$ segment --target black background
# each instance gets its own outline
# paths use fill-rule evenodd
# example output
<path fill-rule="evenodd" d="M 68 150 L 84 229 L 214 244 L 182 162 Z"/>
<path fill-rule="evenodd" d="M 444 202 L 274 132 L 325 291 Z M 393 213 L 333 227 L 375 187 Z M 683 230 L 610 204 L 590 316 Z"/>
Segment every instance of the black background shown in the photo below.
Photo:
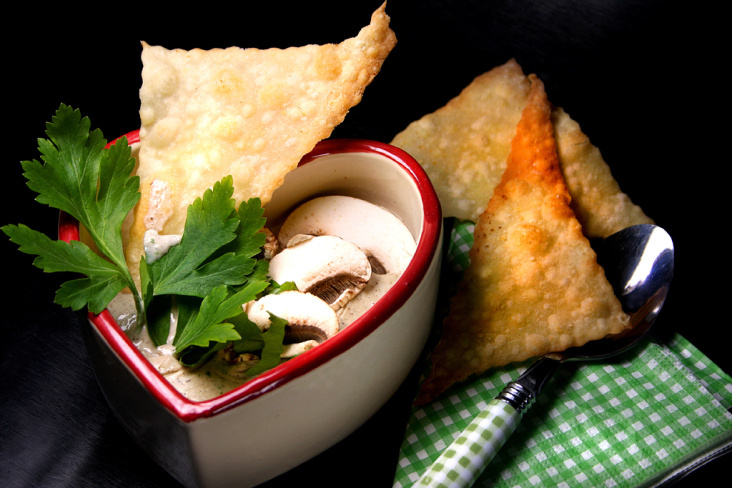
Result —
<path fill-rule="evenodd" d="M 725 253 L 729 179 L 724 172 L 730 161 L 725 124 L 727 78 L 719 71 L 730 58 L 712 21 L 720 15 L 699 2 L 617 0 L 556 2 L 390 0 L 387 9 L 399 42 L 361 102 L 332 136 L 361 137 L 387 142 L 410 122 L 444 105 L 478 75 L 512 58 L 544 80 L 551 102 L 564 107 L 601 150 L 624 191 L 673 236 L 676 248 L 676 275 L 667 304 L 656 327 L 659 332 L 678 330 L 727 372 L 732 372 L 726 318 L 728 261 Z M 272 2 L 266 5 L 199 3 L 193 7 L 126 4 L 88 7 L 78 3 L 51 8 L 28 4 L 4 15 L 3 116 L 2 224 L 22 222 L 54 236 L 57 213 L 35 203 L 22 178 L 19 161 L 37 157 L 36 140 L 61 102 L 80 109 L 109 139 L 139 127 L 140 40 L 170 48 L 273 47 L 334 42 L 356 35 L 380 0 L 353 2 Z M 0 333 L 0 485 L 10 487 L 169 487 L 177 484 L 139 449 L 115 420 L 96 385 L 80 335 L 81 316 L 52 305 L 53 294 L 63 277 L 45 275 L 31 265 L 31 260 L 2 238 L 6 289 Z M 266 485 L 274 488 L 310 479 L 322 486 L 390 486 L 414 383 L 412 379 L 366 426 L 322 455 Z M 709 482 L 725 472 L 729 457 L 710 463 L 679 482 L 677 487 Z"/>

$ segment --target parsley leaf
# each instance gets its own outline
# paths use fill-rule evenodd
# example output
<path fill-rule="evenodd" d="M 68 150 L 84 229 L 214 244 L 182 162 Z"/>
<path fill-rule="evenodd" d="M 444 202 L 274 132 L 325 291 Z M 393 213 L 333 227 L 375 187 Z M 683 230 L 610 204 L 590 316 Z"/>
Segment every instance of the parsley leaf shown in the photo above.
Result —
<path fill-rule="evenodd" d="M 29 188 L 38 193 L 37 201 L 68 213 L 78 220 L 88 231 L 103 254 L 120 268 L 126 270 L 120 229 L 124 219 L 139 199 L 139 178 L 131 175 L 136 161 L 131 156 L 131 150 L 124 138 L 105 151 L 106 142 L 99 129 L 89 132 L 90 124 L 88 117 L 81 118 L 80 111 L 62 105 L 47 126 L 48 139 L 39 141 L 39 146 L 45 165 L 36 160 L 22 162 Z"/>
<path fill-rule="evenodd" d="M 175 342 L 176 352 L 180 353 L 190 346 L 208 346 L 210 341 L 223 342 L 240 339 L 240 335 L 236 331 L 233 324 L 226 321 L 243 313 L 242 304 L 255 299 L 259 293 L 265 289 L 268 284 L 267 282 L 256 281 L 231 296 L 227 296 L 227 288 L 223 286 L 216 287 L 211 294 L 204 299 L 198 312 L 194 314 L 190 321 L 185 327 L 180 335 L 176 337 Z"/>
<path fill-rule="evenodd" d="M 243 283 L 254 265 L 254 260 L 249 256 L 231 252 L 215 255 L 222 247 L 236 239 L 240 222 L 235 211 L 235 202 L 231 197 L 233 193 L 233 180 L 229 175 L 205 192 L 203 198 L 197 198 L 189 208 L 181 242 L 160 258 L 150 265 L 142 264 L 149 267 L 149 275 L 153 286 L 152 291 L 154 295 L 172 294 L 204 297 L 219 285 L 237 285 Z"/>
<path fill-rule="evenodd" d="M 115 295 L 130 284 L 118 268 L 92 251 L 89 247 L 77 241 L 68 243 L 51 239 L 44 234 L 21 224 L 4 226 L 2 230 L 9 236 L 12 242 L 18 244 L 21 252 L 38 256 L 32 263 L 46 272 L 74 272 L 87 276 L 63 283 L 57 293 L 54 301 L 62 306 L 77 310 L 87 307 L 94 313 L 100 313 Z"/>
<path fill-rule="evenodd" d="M 81 117 L 80 112 L 62 104 L 45 131 L 50 139 L 39 139 L 39 149 L 43 163 L 37 160 L 21 162 L 28 187 L 38 193 L 37 201 L 67 213 L 77 219 L 88 231 L 106 261 L 80 243 L 69 244 L 50 240 L 44 235 L 24 226 L 6 225 L 2 229 L 22 252 L 38 255 L 33 264 L 47 272 L 66 271 L 80 273 L 88 277 L 64 283 L 56 296 L 56 303 L 77 310 L 87 306 L 94 313 L 100 313 L 116 293 L 126 287 L 136 292 L 133 280 L 126 265 L 122 247 L 121 226 L 126 216 L 139 199 L 139 178 L 130 176 L 135 163 L 126 139 L 119 140 L 110 150 L 105 150 L 106 141 L 98 129 L 90 132 L 90 119 Z"/>
<path fill-rule="evenodd" d="M 241 305 L 255 298 L 270 285 L 266 275 L 268 267 L 266 261 L 258 261 L 252 257 L 260 252 L 266 236 L 261 231 L 265 221 L 260 200 L 255 198 L 241 204 L 238 211 L 234 210 L 232 178 L 227 176 L 208 190 L 189 207 L 181 242 L 151 264 L 141 260 L 141 282 L 147 310 L 151 313 L 147 323 L 150 335 L 156 345 L 164 344 L 167 339 L 170 325 L 166 317 L 172 303 L 165 296 L 170 295 L 203 298 L 199 312 L 189 320 L 179 320 L 173 344 L 179 354 L 191 346 L 207 347 L 210 342 L 225 342 L 241 338 L 232 325 L 222 321 L 244 312 Z M 231 308 L 226 317 L 220 318 L 214 307 L 225 305 Z M 232 297 L 227 298 L 227 286 L 234 287 Z"/>
<path fill-rule="evenodd" d="M 270 327 L 261 335 L 264 345 L 260 357 L 260 361 L 246 372 L 248 376 L 252 377 L 257 375 L 278 365 L 281 361 L 281 356 L 283 349 L 283 344 L 285 333 L 285 329 L 288 323 L 287 321 L 270 313 Z"/>

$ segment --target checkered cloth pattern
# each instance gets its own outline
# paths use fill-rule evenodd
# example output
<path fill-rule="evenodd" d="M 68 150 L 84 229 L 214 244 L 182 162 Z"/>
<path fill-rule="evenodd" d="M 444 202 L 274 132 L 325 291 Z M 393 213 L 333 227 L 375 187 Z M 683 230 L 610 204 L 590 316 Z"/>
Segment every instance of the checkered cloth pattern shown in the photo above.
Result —
<path fill-rule="evenodd" d="M 530 409 L 525 412 L 515 431 L 473 484 L 477 487 L 512 488 L 557 487 L 568 488 L 585 487 L 626 488 L 655 486 L 717 453 L 732 448 L 732 379 L 678 333 L 652 337 L 631 351 L 609 361 L 564 364 Z M 394 481 L 394 488 L 415 486 L 417 480 L 488 405 L 508 382 L 515 380 L 532 362 L 528 362 L 492 370 L 473 380 L 457 386 L 431 404 L 413 409 L 403 440 Z M 447 253 L 466 252 L 472 243 L 472 222 L 454 226 Z M 448 256 L 447 265 L 460 267 L 467 256 Z M 451 486 L 434 482 L 431 487 Z M 467 467 L 464 476 L 472 476 Z"/>

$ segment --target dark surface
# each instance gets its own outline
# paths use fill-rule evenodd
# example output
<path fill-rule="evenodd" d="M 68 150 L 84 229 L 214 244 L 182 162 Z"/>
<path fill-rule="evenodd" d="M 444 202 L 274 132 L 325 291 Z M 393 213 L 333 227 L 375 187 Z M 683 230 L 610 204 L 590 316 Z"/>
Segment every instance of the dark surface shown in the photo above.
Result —
<path fill-rule="evenodd" d="M 548 4 L 504 1 L 391 1 L 387 9 L 399 42 L 359 106 L 355 107 L 333 136 L 363 137 L 387 142 L 413 120 L 443 105 L 478 75 L 515 57 L 527 73 L 534 72 L 544 80 L 550 99 L 567 110 L 600 149 L 622 188 L 674 237 L 677 254 L 675 282 L 657 327 L 678 330 L 727 372 L 732 372 L 728 347 L 723 289 L 709 280 L 728 271 L 728 261 L 710 262 L 723 240 L 707 232 L 717 211 L 728 208 L 721 168 L 728 165 L 728 150 L 715 133 L 714 112 L 723 112 L 724 79 L 716 68 L 725 58 L 708 22 L 715 17 L 698 3 L 663 1 L 559 1 Z M 66 5 L 56 11 L 27 4 L 5 21 L 9 28 L 19 23 L 21 35 L 3 31 L 5 90 L 5 159 L 0 224 L 21 222 L 54 236 L 57 213 L 35 203 L 21 176 L 19 160 L 37 158 L 36 140 L 60 102 L 80 109 L 109 139 L 139 127 L 140 40 L 169 47 L 264 47 L 336 42 L 356 35 L 380 1 L 356 2 L 295 3 L 296 7 L 246 7 L 225 11 L 212 3 L 160 13 L 149 7 L 83 8 Z M 3 257 L 8 263 L 0 345 L 0 486 L 9 487 L 171 487 L 177 484 L 135 445 L 110 412 L 96 384 L 80 334 L 80 315 L 60 309 L 51 302 L 61 277 L 43 274 L 3 238 Z M 390 486 L 414 383 L 413 377 L 393 399 L 360 430 L 319 457 L 265 485 L 273 488 L 316 478 L 319 486 Z M 710 481 L 728 473 L 729 456 L 712 462 L 679 482 L 677 486 L 718 485 Z"/>

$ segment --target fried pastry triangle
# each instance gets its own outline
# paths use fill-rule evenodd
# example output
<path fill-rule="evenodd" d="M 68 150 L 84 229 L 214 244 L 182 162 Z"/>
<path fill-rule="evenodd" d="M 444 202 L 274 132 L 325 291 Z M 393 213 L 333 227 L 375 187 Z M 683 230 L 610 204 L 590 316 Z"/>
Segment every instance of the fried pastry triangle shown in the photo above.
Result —
<path fill-rule="evenodd" d="M 532 74 L 530 92 L 512 142 L 506 169 L 475 229 L 475 241 L 470 254 L 471 261 L 450 304 L 449 314 L 443 324 L 442 336 L 432 355 L 430 374 L 421 387 L 417 402 L 421 404 L 429 402 L 453 384 L 491 368 L 580 345 L 621 331 L 628 326 L 628 320 L 570 206 L 570 196 L 560 170 L 549 103 L 542 82 Z"/>
<path fill-rule="evenodd" d="M 392 140 L 392 144 L 405 150 L 418 160 L 430 177 L 437 191 L 445 216 L 475 221 L 486 206 L 506 167 L 506 162 L 513 137 L 530 89 L 529 79 L 514 59 L 477 77 L 446 105 L 410 124 Z M 553 108 L 552 115 L 561 168 L 572 199 L 571 205 L 582 225 L 586 236 L 593 237 L 605 237 L 630 225 L 653 222 L 621 190 L 599 150 L 581 130 L 580 126 L 562 108 Z"/>
<path fill-rule="evenodd" d="M 188 205 L 224 176 L 232 175 L 237 203 L 257 196 L 266 204 L 287 173 L 321 140 L 327 138 L 352 107 L 359 103 L 366 88 L 380 70 L 383 62 L 396 43 L 396 37 L 390 27 L 384 4 L 372 14 L 371 22 L 358 35 L 339 44 L 313 45 L 283 49 L 251 49 L 173 50 L 143 44 L 142 61 L 140 152 L 137 173 L 140 177 L 142 196 L 127 234 L 126 255 L 131 269 L 136 272 L 143 252 L 143 236 L 147 229 L 154 228 L 162 234 L 181 234 Z"/>

